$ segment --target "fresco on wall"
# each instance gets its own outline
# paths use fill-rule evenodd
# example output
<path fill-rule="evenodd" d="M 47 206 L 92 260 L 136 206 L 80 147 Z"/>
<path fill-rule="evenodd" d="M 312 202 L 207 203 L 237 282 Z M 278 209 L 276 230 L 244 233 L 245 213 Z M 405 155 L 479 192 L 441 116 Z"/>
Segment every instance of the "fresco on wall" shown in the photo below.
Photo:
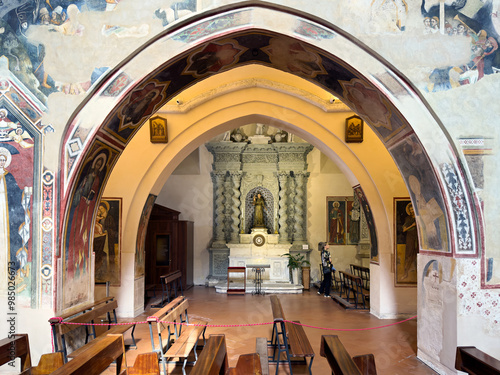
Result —
<path fill-rule="evenodd" d="M 4 233 L 0 238 L 0 264 L 3 269 L 1 273 L 5 279 L 0 284 L 0 295 L 7 295 L 7 286 L 15 286 L 17 305 L 29 307 L 31 302 L 33 272 L 37 272 L 33 267 L 33 232 L 32 217 L 33 204 L 32 199 L 34 179 L 34 145 L 33 136 L 28 129 L 21 124 L 19 118 L 4 106 L 0 111 L 0 233 Z M 9 284 L 5 281 L 8 276 Z"/>
<path fill-rule="evenodd" d="M 111 286 L 120 286 L 121 276 L 120 228 L 121 220 L 121 198 L 102 198 L 99 205 L 94 227 L 94 231 L 93 250 L 95 254 L 95 283 L 104 283 L 109 281 Z"/>
<path fill-rule="evenodd" d="M 396 286 L 415 286 L 417 283 L 417 256 L 419 247 L 418 242 L 418 234 L 413 206 L 409 198 L 394 198 L 394 211 L 395 259 L 395 282 Z"/>
<path fill-rule="evenodd" d="M 327 233 L 328 243 L 331 245 L 346 245 L 357 244 L 359 241 L 359 220 L 360 216 L 359 207 L 359 200 L 356 200 L 357 204 L 357 208 L 353 206 L 354 201 L 353 197 L 342 196 L 338 197 L 329 197 L 327 199 Z"/>
<path fill-rule="evenodd" d="M 151 31 L 150 25 L 146 23 L 124 25 L 113 22 L 111 17 L 103 18 L 99 16 L 99 12 L 110 12 L 119 10 L 122 5 L 131 7 L 135 5 L 123 3 L 119 0 L 53 0 L 49 1 L 31 0 L 21 0 L 17 1 L 0 1 L 0 48 L 9 59 L 11 63 L 9 68 L 41 102 L 46 103 L 49 95 L 55 92 L 60 92 L 70 95 L 79 95 L 87 92 L 94 83 L 107 71 L 109 67 L 95 66 L 91 75 L 86 80 L 71 82 L 62 82 L 53 78 L 46 69 L 46 49 L 44 43 L 36 41 L 40 35 L 48 36 L 52 33 L 74 38 L 99 38 L 95 32 L 84 25 L 80 20 L 84 18 L 91 21 L 93 26 L 100 29 L 101 38 L 108 38 L 112 36 L 118 38 L 137 38 L 146 37 Z M 158 19 L 164 27 L 178 19 L 186 16 L 196 10 L 196 1 L 192 0 L 174 1 L 171 6 L 157 7 L 158 3 L 144 4 L 145 14 L 150 13 L 150 19 Z M 80 16 L 86 12 L 91 12 L 92 18 Z"/>
<path fill-rule="evenodd" d="M 103 144 L 96 142 L 89 153 L 77 178 L 74 185 L 75 189 L 72 194 L 66 218 L 66 231 L 64 235 L 63 275 L 63 309 L 88 300 L 90 283 L 90 256 L 94 227 L 94 213 L 101 189 L 117 156 L 116 151 Z"/>
<path fill-rule="evenodd" d="M 498 9 L 494 9 L 495 1 L 471 0 L 465 1 L 448 1 L 439 3 L 434 1 L 422 1 L 421 11 L 423 18 L 423 34 L 430 35 L 440 33 L 441 26 L 449 38 L 464 38 L 469 41 L 470 59 L 459 65 L 438 67 L 429 75 L 429 82 L 426 89 L 431 92 L 441 91 L 469 84 L 473 84 L 487 75 L 500 72 L 500 55 L 498 49 L 498 42 L 500 27 L 498 19 Z M 444 19 L 440 19 L 440 7 L 444 7 Z"/>
<path fill-rule="evenodd" d="M 379 263 L 378 243 L 377 241 L 376 228 L 372 212 L 368 202 L 362 189 L 360 185 L 353 187 L 354 193 L 357 197 L 359 201 L 360 206 L 363 211 L 369 231 L 370 235 L 371 248 L 370 255 L 370 261 L 375 263 Z"/>
<path fill-rule="evenodd" d="M 150 194 L 147 199 L 144 206 L 140 219 L 139 225 L 137 233 L 136 247 L 135 258 L 135 276 L 136 278 L 144 276 L 145 272 L 145 244 L 147 231 L 150 215 L 152 211 L 157 196 Z"/>
<path fill-rule="evenodd" d="M 414 209 L 419 231 L 419 243 L 422 250 L 447 252 L 449 241 L 449 230 L 446 223 L 445 214 L 445 207 L 440 189 L 437 182 L 433 169 L 422 147 L 414 134 L 393 147 L 389 150 L 393 157 L 395 159 L 405 181 L 412 199 L 415 204 Z"/>

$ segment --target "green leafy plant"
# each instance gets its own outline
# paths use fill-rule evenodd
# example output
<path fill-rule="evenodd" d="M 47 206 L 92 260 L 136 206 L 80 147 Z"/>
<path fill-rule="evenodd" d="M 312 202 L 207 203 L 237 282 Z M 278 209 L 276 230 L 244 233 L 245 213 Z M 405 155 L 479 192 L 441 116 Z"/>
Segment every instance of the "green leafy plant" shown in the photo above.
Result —
<path fill-rule="evenodd" d="M 291 270 L 295 269 L 299 269 L 304 265 L 310 265 L 310 263 L 306 258 L 305 260 L 305 256 L 299 253 L 295 255 L 294 255 L 290 253 L 286 253 L 281 255 L 281 257 L 288 257 L 288 268 Z"/>

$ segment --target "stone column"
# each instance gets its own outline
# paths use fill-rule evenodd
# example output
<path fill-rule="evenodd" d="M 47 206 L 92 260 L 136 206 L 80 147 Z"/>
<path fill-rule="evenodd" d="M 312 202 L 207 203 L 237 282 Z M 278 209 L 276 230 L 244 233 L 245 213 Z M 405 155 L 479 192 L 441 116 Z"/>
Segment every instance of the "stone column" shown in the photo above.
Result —
<path fill-rule="evenodd" d="M 279 210 L 278 214 L 279 234 L 279 243 L 289 243 L 288 225 L 287 204 L 287 199 L 288 193 L 287 184 L 289 176 L 289 173 L 285 172 L 279 172 L 278 177 L 280 190 L 279 191 Z"/>
<path fill-rule="evenodd" d="M 213 246 L 221 245 L 225 245 L 224 232 L 224 203 L 225 189 L 224 184 L 225 176 L 225 172 L 220 172 L 216 171 L 211 173 L 214 189 L 214 217 Z"/>
<path fill-rule="evenodd" d="M 294 226 L 294 243 L 299 242 L 306 242 L 306 222 L 305 218 L 306 212 L 305 205 L 306 201 L 305 197 L 306 191 L 306 187 L 307 177 L 310 175 L 307 173 L 295 173 L 296 188 L 295 189 L 296 193 L 294 201 L 295 205 Z"/>
<path fill-rule="evenodd" d="M 295 231 L 294 232 L 295 224 L 295 204 L 288 204 L 288 215 L 287 219 L 288 227 L 288 238 L 291 243 L 294 239 Z M 295 200 L 296 192 L 296 181 L 293 175 L 289 180 L 289 187 L 288 202 L 293 203 Z"/>
<path fill-rule="evenodd" d="M 231 238 L 232 217 L 231 212 L 232 214 L 232 179 L 226 175 L 224 182 L 224 241 L 229 242 Z"/>
<path fill-rule="evenodd" d="M 231 217 L 231 231 L 230 242 L 235 243 L 239 243 L 239 238 L 240 228 L 241 218 L 240 220 L 241 213 L 240 206 L 241 208 L 241 203 L 240 199 L 241 195 L 240 189 L 242 174 L 241 172 L 230 172 L 232 190 L 232 194 L 231 198 L 232 202 L 231 210 L 232 208 Z"/>

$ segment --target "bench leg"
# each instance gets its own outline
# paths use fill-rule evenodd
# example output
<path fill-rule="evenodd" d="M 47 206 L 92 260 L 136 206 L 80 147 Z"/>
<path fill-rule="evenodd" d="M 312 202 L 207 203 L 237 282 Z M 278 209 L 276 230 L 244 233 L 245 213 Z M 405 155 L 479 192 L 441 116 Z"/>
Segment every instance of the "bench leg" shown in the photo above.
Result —
<path fill-rule="evenodd" d="M 314 360 L 314 356 L 312 357 L 311 358 L 309 366 L 309 374 L 312 375 L 311 369 L 313 360 Z"/>
<path fill-rule="evenodd" d="M 134 332 L 136 327 L 135 323 L 132 328 L 131 334 L 132 344 L 130 347 L 134 347 L 132 348 L 137 349 L 136 341 L 134 336 Z"/>

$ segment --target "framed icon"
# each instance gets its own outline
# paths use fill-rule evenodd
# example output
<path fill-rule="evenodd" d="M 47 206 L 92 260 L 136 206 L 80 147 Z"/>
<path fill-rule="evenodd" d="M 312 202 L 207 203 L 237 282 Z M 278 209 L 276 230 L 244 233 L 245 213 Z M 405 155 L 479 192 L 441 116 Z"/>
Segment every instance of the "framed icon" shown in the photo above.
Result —
<path fill-rule="evenodd" d="M 364 123 L 362 119 L 358 116 L 354 115 L 346 119 L 345 138 L 346 143 L 359 143 L 363 141 L 363 129 Z"/>
<path fill-rule="evenodd" d="M 167 120 L 159 116 L 151 117 L 149 121 L 150 123 L 150 139 L 151 143 L 167 143 L 168 141 L 167 124 Z"/>

